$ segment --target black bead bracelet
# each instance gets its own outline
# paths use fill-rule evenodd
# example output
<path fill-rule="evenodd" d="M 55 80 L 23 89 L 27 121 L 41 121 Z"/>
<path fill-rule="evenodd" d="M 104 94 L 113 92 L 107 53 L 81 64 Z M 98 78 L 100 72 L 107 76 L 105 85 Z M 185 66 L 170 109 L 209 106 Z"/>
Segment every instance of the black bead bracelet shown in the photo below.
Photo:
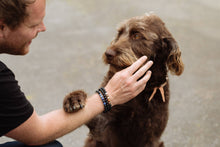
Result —
<path fill-rule="evenodd" d="M 111 110 L 111 106 L 112 107 L 109 99 L 109 95 L 108 94 L 104 88 L 101 88 L 97 90 L 96 93 L 98 93 L 103 103 L 104 107 L 104 111 L 103 112 L 105 113 Z"/>

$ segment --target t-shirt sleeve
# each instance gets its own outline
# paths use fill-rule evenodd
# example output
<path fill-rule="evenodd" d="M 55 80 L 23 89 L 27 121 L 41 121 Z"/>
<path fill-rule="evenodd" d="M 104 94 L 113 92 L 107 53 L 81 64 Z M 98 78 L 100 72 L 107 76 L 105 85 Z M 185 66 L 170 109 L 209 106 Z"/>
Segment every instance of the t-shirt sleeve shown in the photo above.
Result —
<path fill-rule="evenodd" d="M 29 101 L 26 98 L 23 92 L 22 92 L 18 83 L 15 79 L 15 77 L 12 71 L 5 66 L 1 61 L 0 63 L 0 136 L 1 136 L 7 133 L 13 129 L 17 127 L 27 120 L 32 114 L 33 112 L 33 108 Z"/>

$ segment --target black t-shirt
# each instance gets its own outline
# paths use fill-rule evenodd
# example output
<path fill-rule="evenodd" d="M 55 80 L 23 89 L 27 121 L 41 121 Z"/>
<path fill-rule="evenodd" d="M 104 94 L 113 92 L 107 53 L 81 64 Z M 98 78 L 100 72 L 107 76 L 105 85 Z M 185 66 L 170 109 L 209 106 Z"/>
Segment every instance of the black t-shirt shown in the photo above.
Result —
<path fill-rule="evenodd" d="M 7 68 L 7 66 L 0 61 L 0 137 L 13 129 L 17 127 L 27 120 L 32 114 L 33 112 L 33 108 L 32 106 L 26 98 L 24 94 L 20 89 L 20 87 L 15 79 L 15 76 L 11 70 Z"/>

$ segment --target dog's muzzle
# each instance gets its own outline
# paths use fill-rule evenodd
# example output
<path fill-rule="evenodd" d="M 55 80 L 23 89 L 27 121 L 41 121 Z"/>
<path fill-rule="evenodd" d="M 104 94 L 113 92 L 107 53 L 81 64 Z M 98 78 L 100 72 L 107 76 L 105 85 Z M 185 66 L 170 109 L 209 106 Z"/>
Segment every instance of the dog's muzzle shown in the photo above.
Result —
<path fill-rule="evenodd" d="M 116 52 L 110 49 L 107 49 L 105 53 L 105 55 L 107 59 L 107 60 L 111 60 L 116 56 Z"/>

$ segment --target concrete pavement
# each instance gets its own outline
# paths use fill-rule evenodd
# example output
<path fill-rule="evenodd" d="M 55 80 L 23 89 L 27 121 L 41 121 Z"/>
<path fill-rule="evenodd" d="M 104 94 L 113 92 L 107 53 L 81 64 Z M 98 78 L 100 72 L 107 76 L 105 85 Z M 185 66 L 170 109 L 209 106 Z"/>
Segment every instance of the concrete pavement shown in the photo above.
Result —
<path fill-rule="evenodd" d="M 45 18 L 46 32 L 41 34 L 33 41 L 30 53 L 24 57 L 5 55 L 0 55 L 0 59 L 8 65 L 14 72 L 24 92 L 39 114 L 43 114 L 55 109 L 61 108 L 63 98 L 68 92 L 78 89 L 83 89 L 91 95 L 98 88 L 108 68 L 102 62 L 101 56 L 112 39 L 116 32 L 116 25 L 124 19 L 139 15 L 143 15 L 146 12 L 153 11 L 162 18 L 173 35 L 179 44 L 185 65 L 185 70 L 182 76 L 178 77 L 174 76 L 170 76 L 170 88 L 171 92 L 170 111 L 170 115 L 168 125 L 162 137 L 167 147 L 220 147 L 220 103 L 219 99 L 220 91 L 220 51 L 219 47 L 220 35 L 220 0 L 153 0 L 138 0 L 134 1 L 130 0 L 95 0 L 91 1 L 63 0 L 47 0 L 47 14 Z M 59 140 L 65 147 L 82 147 L 88 131 L 86 127 L 83 126 L 75 131 L 57 140 Z M 4 137 L 0 139 L 0 143 L 11 139 Z"/>

